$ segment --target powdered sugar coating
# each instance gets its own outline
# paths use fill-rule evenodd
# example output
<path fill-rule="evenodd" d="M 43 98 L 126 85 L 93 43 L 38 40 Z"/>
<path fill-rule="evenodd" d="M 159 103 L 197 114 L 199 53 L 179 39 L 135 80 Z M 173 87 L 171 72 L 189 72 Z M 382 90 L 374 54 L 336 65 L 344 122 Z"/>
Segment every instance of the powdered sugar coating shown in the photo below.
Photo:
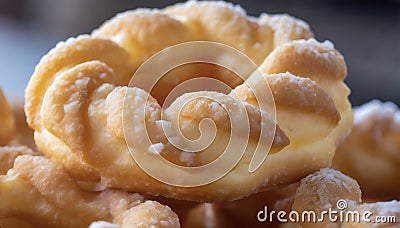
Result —
<path fill-rule="evenodd" d="M 361 124 L 368 119 L 392 119 L 395 125 L 396 124 L 400 124 L 400 110 L 398 106 L 392 102 L 383 102 L 375 99 L 358 107 L 353 108 L 354 114 L 354 125 L 357 125 Z"/>

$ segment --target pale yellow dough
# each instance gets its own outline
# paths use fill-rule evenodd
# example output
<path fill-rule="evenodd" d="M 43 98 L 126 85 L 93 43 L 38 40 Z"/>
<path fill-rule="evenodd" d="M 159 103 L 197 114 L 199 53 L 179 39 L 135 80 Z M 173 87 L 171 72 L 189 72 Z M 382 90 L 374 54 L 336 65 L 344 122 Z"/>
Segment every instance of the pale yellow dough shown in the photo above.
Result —
<path fill-rule="evenodd" d="M 79 227 L 86 228 L 94 221 L 104 221 L 113 222 L 123 228 L 134 227 L 148 227 L 152 226 L 173 228 L 180 227 L 178 216 L 170 208 L 153 201 L 146 201 L 141 195 L 115 190 L 106 190 L 98 192 L 83 190 L 60 164 L 53 160 L 40 156 L 23 155 L 16 158 L 14 167 L 8 171 L 6 175 L 0 175 L 0 226 L 5 228 L 12 227 Z"/>
<path fill-rule="evenodd" d="M 221 2 L 199 2 L 192 1 L 158 10 L 134 10 L 120 14 L 108 21 L 90 35 L 84 35 L 61 42 L 40 60 L 26 90 L 26 111 L 28 123 L 35 131 L 35 140 L 39 149 L 45 154 L 61 162 L 74 177 L 81 181 L 100 181 L 108 187 L 151 195 L 198 201 L 236 200 L 251 194 L 296 182 L 306 175 L 322 168 L 330 166 L 336 147 L 351 126 L 351 111 L 347 98 L 349 91 L 343 81 L 347 73 L 343 58 L 331 44 L 318 42 L 311 38 L 313 34 L 306 23 L 286 15 L 263 15 L 258 18 L 249 18 L 241 7 Z M 275 113 L 260 109 L 251 97 L 252 92 L 230 72 L 202 64 L 187 67 L 171 74 L 152 91 L 127 87 L 132 76 L 140 65 L 153 54 L 167 47 L 184 42 L 199 40 L 218 42 L 233 47 L 250 57 L 264 74 L 265 82 L 260 84 L 255 77 L 247 79 L 256 83 L 255 89 L 263 91 L 268 83 L 276 102 L 277 122 L 273 122 Z M 158 153 L 168 160 L 185 167 L 203 165 L 218 157 L 229 138 L 230 128 L 229 119 L 224 107 L 229 106 L 235 110 L 244 105 L 245 112 L 234 112 L 240 121 L 250 116 L 250 137 L 246 153 L 227 175 L 210 184 L 191 188 L 178 187 L 162 183 L 146 174 L 131 157 L 125 140 L 122 110 L 128 106 L 127 115 L 134 121 L 127 127 L 134 131 L 133 147 L 146 157 L 146 161 L 153 162 Z M 199 155 L 188 157 L 168 141 L 160 126 L 163 121 L 172 124 L 178 121 L 183 124 L 182 132 L 190 138 L 199 136 L 198 127 L 204 117 L 213 120 L 218 130 L 215 141 Z M 199 75 L 204 70 L 212 77 L 227 83 L 233 90 L 229 95 L 207 91 L 185 94 L 175 99 L 167 109 L 161 108 L 167 92 L 183 81 Z M 259 140 L 260 126 L 268 126 L 268 133 L 273 139 L 270 154 L 262 165 L 253 173 L 248 172 L 252 153 Z M 163 173 L 166 177 L 178 176 L 177 168 L 164 169 L 155 162 L 153 168 Z M 147 133 L 152 144 L 158 146 L 160 151 L 150 152 L 143 142 Z M 189 100 L 195 95 L 205 96 L 210 99 Z M 222 105 L 214 105 L 213 99 L 223 100 Z M 143 117 L 147 130 L 137 121 Z M 181 111 L 180 105 L 187 102 Z"/>

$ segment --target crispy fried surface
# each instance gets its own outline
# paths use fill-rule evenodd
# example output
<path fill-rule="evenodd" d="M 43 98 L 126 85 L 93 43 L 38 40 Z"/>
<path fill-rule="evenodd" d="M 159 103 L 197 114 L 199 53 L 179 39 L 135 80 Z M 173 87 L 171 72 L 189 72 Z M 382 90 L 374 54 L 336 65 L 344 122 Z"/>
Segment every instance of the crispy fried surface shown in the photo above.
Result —
<path fill-rule="evenodd" d="M 148 201 L 144 202 L 144 198 L 138 194 L 134 194 L 116 190 L 106 190 L 98 192 L 87 191 L 80 188 L 75 181 L 61 165 L 55 161 L 41 156 L 22 155 L 16 159 L 14 167 L 5 175 L 0 176 L 0 198 L 2 203 L 0 207 L 0 225 L 19 222 L 24 223 L 31 224 L 37 227 L 88 227 L 91 222 L 98 221 L 107 221 L 116 223 L 123 227 L 131 227 L 139 224 L 139 220 L 144 225 L 149 225 L 166 224 L 166 227 L 179 227 L 179 221 L 176 215 L 167 207 L 156 202 Z"/>
<path fill-rule="evenodd" d="M 319 43 L 315 40 L 291 41 L 297 39 L 307 39 L 313 36 L 308 25 L 301 21 L 286 15 L 264 15 L 256 19 L 248 17 L 242 8 L 219 2 L 194 2 L 190 1 L 160 10 L 136 10 L 123 13 L 108 21 L 89 36 L 80 36 L 60 43 L 45 56 L 37 66 L 26 91 L 26 111 L 29 125 L 35 130 L 35 141 L 41 151 L 63 163 L 75 178 L 85 181 L 101 181 L 110 187 L 153 195 L 199 201 L 231 200 L 242 198 L 256 192 L 295 182 L 309 173 L 330 165 L 337 143 L 350 126 L 351 116 L 347 111 L 348 91 L 343 81 L 346 75 L 346 67 L 342 57 L 332 45 Z M 251 94 L 244 84 L 238 87 L 229 95 L 213 92 L 188 93 L 176 98 L 166 110 L 162 107 L 165 97 L 165 93 L 183 81 L 198 76 L 193 72 L 208 71 L 210 76 L 226 83 L 232 88 L 244 82 L 234 78 L 231 73 L 200 64 L 179 70 L 164 81 L 160 81 L 158 89 L 151 91 L 126 87 L 137 67 L 157 51 L 175 44 L 197 40 L 219 42 L 237 49 L 251 58 L 260 68 L 263 73 L 278 73 L 265 76 L 265 83 L 257 83 L 258 78 L 252 77 L 247 82 L 256 84 L 255 89 L 262 90 L 270 86 L 276 103 L 276 116 L 273 104 L 269 110 L 261 110 L 251 98 Z M 131 129 L 133 136 L 129 145 L 143 157 L 147 163 L 153 163 L 150 168 L 170 178 L 177 176 L 182 177 L 182 170 L 173 166 L 165 170 L 155 159 L 159 154 L 169 161 L 185 167 L 200 166 L 207 164 L 221 155 L 229 140 L 232 116 L 238 124 L 249 118 L 249 142 L 243 157 L 226 176 L 210 184 L 193 188 L 184 188 L 164 184 L 148 176 L 132 158 L 125 139 L 124 130 Z M 218 131 L 215 136 L 216 140 L 200 153 L 193 156 L 187 153 L 185 148 L 172 143 L 163 130 L 165 123 L 172 126 L 179 125 L 185 137 L 194 139 L 200 136 L 202 120 L 207 118 L 213 121 Z M 248 171 L 253 152 L 260 141 L 260 126 L 267 126 L 266 141 L 272 138 L 270 154 L 262 165 L 252 175 Z M 205 135 L 210 135 L 212 127 L 203 124 Z M 233 140 L 239 149 L 244 145 L 238 141 Z M 194 95 L 208 98 L 191 100 Z M 206 176 L 211 176 L 217 172 L 211 169 Z M 310 129 L 308 125 L 316 123 L 317 127 Z M 178 143 L 185 144 L 185 140 L 179 138 Z M 301 60 L 305 65 L 296 65 Z M 126 124 L 126 115 L 131 123 Z M 221 104 L 215 104 L 214 100 L 219 100 Z M 233 110 L 231 117 L 226 113 Z M 333 84 L 333 90 L 326 85 Z"/>

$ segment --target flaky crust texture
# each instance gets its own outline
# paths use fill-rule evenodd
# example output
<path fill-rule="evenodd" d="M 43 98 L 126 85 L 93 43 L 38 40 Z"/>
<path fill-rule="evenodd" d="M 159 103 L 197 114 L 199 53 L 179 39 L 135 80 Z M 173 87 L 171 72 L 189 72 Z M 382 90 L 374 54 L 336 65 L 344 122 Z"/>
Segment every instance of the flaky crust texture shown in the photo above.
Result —
<path fill-rule="evenodd" d="M 40 156 L 22 155 L 16 158 L 14 167 L 8 171 L 6 175 L 0 175 L 0 226 L 5 227 L 88 227 L 92 222 L 103 221 L 116 224 L 115 226 L 124 228 L 133 227 L 149 227 L 153 225 L 159 227 L 180 227 L 177 215 L 168 207 L 153 201 L 147 201 L 140 195 L 116 190 L 92 191 L 83 190 L 64 168 L 62 165 L 53 160 Z"/>
<path fill-rule="evenodd" d="M 100 181 L 109 187 L 147 194 L 199 201 L 231 200 L 241 198 L 261 190 L 297 181 L 308 174 L 330 165 L 336 146 L 351 125 L 352 115 L 348 100 L 349 90 L 343 82 L 347 72 L 343 58 L 330 42 L 320 43 L 311 38 L 312 33 L 306 23 L 286 15 L 263 15 L 259 18 L 251 18 L 239 7 L 220 2 L 199 2 L 191 1 L 159 10 L 141 9 L 122 13 L 108 21 L 90 35 L 84 35 L 61 42 L 40 60 L 26 90 L 26 111 L 28 123 L 35 131 L 35 141 L 41 151 L 63 163 L 72 175 L 79 180 Z M 251 58 L 265 75 L 261 77 L 251 76 L 246 82 L 254 86 L 250 89 L 224 74 L 215 77 L 223 81 L 231 81 L 232 92 L 227 95 L 215 92 L 188 93 L 178 97 L 166 110 L 161 107 L 164 97 L 157 91 L 145 91 L 139 88 L 127 88 L 128 83 L 140 64 L 156 52 L 175 44 L 197 40 L 219 42 L 237 49 Z M 183 166 L 203 165 L 218 156 L 216 149 L 223 147 L 229 138 L 230 126 L 225 105 L 239 111 L 244 104 L 245 112 L 234 112 L 238 119 L 250 116 L 250 149 L 256 146 L 260 132 L 259 126 L 268 126 L 273 140 L 270 154 L 262 165 L 252 175 L 247 171 L 252 155 L 247 152 L 237 165 L 225 176 L 217 181 L 207 185 L 191 188 L 176 187 L 162 183 L 148 176 L 132 159 L 124 137 L 123 110 L 131 117 L 134 147 L 150 161 L 160 155 Z M 205 118 L 213 120 L 219 132 L 214 143 L 200 155 L 191 157 L 182 156 L 183 151 L 176 148 L 170 143 L 163 132 L 162 124 L 183 123 L 183 133 L 196 138 L 200 121 Z M 270 88 L 276 104 L 276 111 L 261 111 L 253 94 L 263 90 L 266 83 Z M 197 66 L 182 72 L 174 78 L 159 82 L 168 90 L 180 83 L 194 72 L 201 70 L 203 66 Z M 146 139 L 158 147 L 158 151 L 150 150 L 142 145 Z M 177 175 L 175 168 L 162 171 L 167 175 Z M 196 95 L 211 98 L 189 100 Z M 183 109 L 179 108 L 182 103 L 188 103 Z M 214 103 L 213 99 L 221 101 L 220 105 Z M 145 129 L 139 121 L 144 119 Z M 142 138 L 148 134 L 149 138 Z"/>
<path fill-rule="evenodd" d="M 354 125 L 351 133 L 344 143 L 337 150 L 334 160 L 334 166 L 335 168 L 352 177 L 358 181 L 365 197 L 380 199 L 400 199 L 400 185 L 398 178 L 400 175 L 400 110 L 394 103 L 388 102 L 383 102 L 374 100 L 360 106 L 354 108 Z"/>

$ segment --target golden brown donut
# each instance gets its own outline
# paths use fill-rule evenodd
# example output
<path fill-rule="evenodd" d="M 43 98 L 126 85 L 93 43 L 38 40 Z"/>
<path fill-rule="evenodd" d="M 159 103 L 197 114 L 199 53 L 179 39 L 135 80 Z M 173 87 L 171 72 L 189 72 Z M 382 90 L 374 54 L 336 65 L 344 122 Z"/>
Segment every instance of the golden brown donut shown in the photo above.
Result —
<path fill-rule="evenodd" d="M 49 88 L 43 101 L 42 114 L 44 127 L 48 132 L 64 142 L 73 153 L 92 167 L 96 167 L 101 173 L 102 181 L 110 186 L 131 190 L 135 189 L 140 192 L 146 194 L 171 196 L 173 193 L 180 197 L 195 200 L 209 200 L 227 197 L 240 197 L 250 193 L 263 183 L 264 179 L 263 169 L 258 170 L 256 175 L 245 174 L 240 181 L 245 181 L 249 183 L 247 191 L 229 187 L 232 181 L 238 181 L 239 175 L 244 175 L 240 171 L 252 158 L 247 154 L 232 172 L 220 180 L 209 185 L 196 188 L 179 188 L 160 183 L 143 172 L 131 158 L 124 141 L 122 120 L 123 100 L 139 110 L 129 109 L 129 116 L 134 116 L 140 114 L 140 106 L 145 105 L 148 93 L 138 88 L 117 87 L 103 82 L 112 79 L 114 73 L 104 64 L 95 60 L 79 65 L 61 75 Z M 161 109 L 153 98 L 146 107 L 147 112 L 146 119 L 151 138 L 165 142 L 159 125 Z M 258 127 L 256 119 L 262 115 L 266 119 L 265 126 L 276 126 L 264 113 L 247 104 L 247 115 L 242 116 L 246 119 L 248 114 L 254 121 L 250 126 L 251 138 L 258 138 L 257 131 Z M 210 106 L 198 106 L 196 113 L 187 113 L 193 118 L 187 123 L 189 131 L 193 131 L 204 115 L 210 114 Z M 219 98 L 226 104 L 236 108 L 242 103 L 230 96 L 211 92 L 205 92 L 204 96 Z M 185 101 L 185 95 L 176 101 L 165 111 L 166 121 L 174 121 L 177 111 L 172 110 L 181 102 Z M 227 126 L 229 122 L 223 108 L 216 106 L 222 116 L 210 115 L 218 126 Z M 277 151 L 287 144 L 284 133 L 278 129 L 275 133 L 281 139 L 274 142 L 273 151 Z M 135 127 L 136 135 L 146 135 L 146 129 Z M 186 110 L 193 112 L 189 103 L 179 116 L 185 117 Z M 147 152 L 147 147 L 140 150 L 151 156 L 158 156 Z M 218 192 L 223 188 L 227 189 L 226 196 Z M 130 176 L 135 176 L 135 180 L 130 182 L 125 179 Z M 66 109 L 64 105 L 67 101 L 73 104 Z M 132 126 L 140 126 L 140 122 L 134 122 Z M 39 140 L 43 133 L 35 133 Z M 144 141 L 138 141 L 135 145 L 139 146 Z M 88 97 L 79 97 L 74 94 L 81 94 Z M 203 104 L 202 100 L 196 100 L 196 103 Z M 85 119 L 86 111 L 90 117 Z M 172 177 L 174 170 L 169 170 Z M 62 128 L 60 124 L 68 127 Z M 41 150 L 46 152 L 46 147 Z M 37 144 L 41 148 L 41 143 Z"/>
<path fill-rule="evenodd" d="M 80 36 L 60 43 L 39 62 L 26 90 L 26 110 L 28 123 L 35 131 L 35 142 L 43 153 L 59 161 L 80 181 L 100 181 L 110 187 L 146 194 L 198 201 L 235 200 L 259 191 L 294 182 L 319 168 L 329 166 L 338 140 L 344 133 L 335 129 L 347 129 L 348 117 L 344 117 L 340 105 L 347 102 L 348 91 L 343 83 L 346 71 L 343 59 L 331 45 L 321 44 L 314 40 L 290 42 L 291 39 L 308 38 L 313 36 L 306 24 L 288 16 L 264 16 L 259 19 L 250 18 L 239 8 L 225 3 L 207 2 L 188 2 L 160 10 L 137 10 L 122 14 L 108 21 L 90 36 Z M 299 66 L 293 68 L 296 72 L 270 75 L 265 83 L 257 83 L 254 78 L 260 92 L 270 86 L 276 101 L 278 124 L 273 121 L 275 114 L 261 109 L 246 99 L 249 94 L 245 86 L 240 86 L 228 95 L 215 92 L 204 92 L 187 93 L 175 99 L 167 109 L 161 108 L 165 93 L 161 82 L 161 93 L 126 87 L 137 67 L 151 55 L 168 46 L 192 40 L 201 40 L 219 42 L 233 47 L 247 55 L 257 64 L 264 62 L 260 69 L 265 73 L 270 73 L 287 53 L 287 47 L 302 45 L 305 51 L 314 46 L 320 47 L 332 61 L 325 61 L 321 68 L 319 57 L 311 59 L 308 50 L 293 57 L 310 60 L 306 68 L 316 65 L 315 71 L 302 71 Z M 237 124 L 249 117 L 249 144 L 243 157 L 226 176 L 211 184 L 190 188 L 173 186 L 160 182 L 146 174 L 131 157 L 132 149 L 144 158 L 151 167 L 166 178 L 191 182 L 191 178 L 182 178 L 182 169 L 174 166 L 165 170 L 156 159 L 161 156 L 171 162 L 186 167 L 203 166 L 221 155 L 228 142 L 231 128 L 227 113 L 232 108 Z M 195 139 L 199 136 L 199 127 L 206 118 L 213 120 L 218 130 L 215 140 L 210 146 L 193 156 L 177 146 L 164 133 L 164 124 L 174 126 L 182 124 L 180 131 L 188 138 Z M 267 126 L 267 134 L 272 140 L 271 150 L 263 150 L 262 154 L 271 153 L 252 175 L 249 171 L 252 154 L 258 143 L 261 130 Z M 204 69 L 216 75 L 220 73 L 219 69 L 211 69 L 201 64 L 178 70 L 175 80 L 179 83 L 182 75 L 187 75 L 185 79 L 192 77 L 191 73 Z M 288 119 L 295 112 L 308 123 L 318 122 L 319 127 L 306 131 L 304 126 L 295 123 L 296 118 Z M 232 71 L 211 77 L 230 82 L 229 87 L 234 87 L 243 81 L 232 79 Z M 329 81 L 339 88 L 333 92 L 325 86 Z M 204 178 L 213 177 L 218 173 L 209 169 Z M 285 72 L 291 69 L 290 63 L 294 59 L 283 65 Z M 133 132 L 133 139 L 125 137 L 126 131 Z M 336 78 L 330 78 L 331 72 L 341 74 Z M 159 42 L 154 41 L 154 37 L 167 37 Z M 212 128 L 208 124 L 204 129 L 208 134 Z M 208 98 L 191 100 L 195 95 Z M 130 125 L 125 122 L 125 116 L 129 117 Z M 179 138 L 178 144 L 187 142 Z M 286 149 L 290 139 L 294 141 Z M 216 103 L 212 100 L 219 100 L 221 104 Z M 245 144 L 237 143 L 239 148 Z"/>
<path fill-rule="evenodd" d="M 105 221 L 117 223 L 124 228 L 139 225 L 138 219 L 145 226 L 161 224 L 165 224 L 165 227 L 180 227 L 178 218 L 169 208 L 153 201 L 144 201 L 144 198 L 138 194 L 128 193 L 116 190 L 106 190 L 98 192 L 92 192 L 81 189 L 64 168 L 55 161 L 41 156 L 22 155 L 16 158 L 14 167 L 5 175 L 0 176 L 0 198 L 2 203 L 0 205 L 0 225 L 27 223 L 36 227 L 88 227 L 93 221 Z"/>
<path fill-rule="evenodd" d="M 390 102 L 382 102 L 377 100 L 373 100 L 359 107 L 354 107 L 354 125 L 351 133 L 343 145 L 338 148 L 334 160 L 333 167 L 352 177 L 358 181 L 363 192 L 364 197 L 386 200 L 395 199 L 400 199 L 400 184 L 398 180 L 400 175 L 400 110 L 396 105 Z"/>
<path fill-rule="evenodd" d="M 2 89 L 0 87 L 0 140 L 0 146 L 8 144 L 14 136 L 15 134 L 15 121 L 12 112 L 4 94 L 3 93 Z"/>

